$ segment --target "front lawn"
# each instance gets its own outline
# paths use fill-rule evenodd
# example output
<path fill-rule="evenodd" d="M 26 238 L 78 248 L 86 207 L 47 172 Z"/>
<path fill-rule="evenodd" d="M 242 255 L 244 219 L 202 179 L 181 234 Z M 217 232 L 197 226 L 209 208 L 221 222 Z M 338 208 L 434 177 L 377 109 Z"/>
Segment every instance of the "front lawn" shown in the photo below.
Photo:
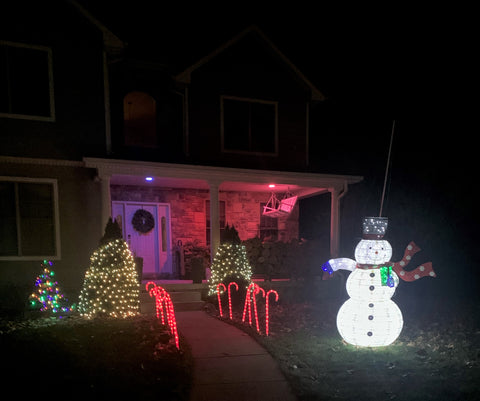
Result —
<path fill-rule="evenodd" d="M 327 401 L 331 400 L 356 401 L 388 400 L 403 401 L 467 401 L 480 400 L 480 306 L 475 300 L 467 299 L 459 301 L 446 297 L 425 299 L 422 295 L 415 299 L 394 297 L 395 301 L 403 312 L 404 326 L 399 338 L 390 346 L 374 348 L 357 347 L 344 343 L 336 328 L 336 315 L 344 299 L 298 299 L 290 297 L 282 303 L 282 289 L 279 287 L 280 302 L 270 302 L 270 336 L 264 336 L 264 316 L 263 297 L 257 294 L 261 336 L 256 332 L 254 321 L 251 327 L 242 322 L 242 303 L 235 305 L 234 321 L 230 321 L 225 311 L 223 320 L 243 329 L 256 339 L 274 356 L 292 386 L 300 401 L 315 400 Z"/>
<path fill-rule="evenodd" d="M 192 379 L 192 359 L 187 345 L 181 341 L 180 351 L 178 351 L 167 327 L 154 317 L 139 317 L 124 319 L 100 318 L 89 320 L 73 315 L 62 319 L 54 318 L 43 318 L 12 322 L 3 322 L 0 326 L 0 341 L 2 356 L 2 380 L 5 389 L 13 389 L 15 395 L 36 396 L 44 398 L 87 399 L 127 399 L 131 397 L 139 399 L 188 400 Z"/>

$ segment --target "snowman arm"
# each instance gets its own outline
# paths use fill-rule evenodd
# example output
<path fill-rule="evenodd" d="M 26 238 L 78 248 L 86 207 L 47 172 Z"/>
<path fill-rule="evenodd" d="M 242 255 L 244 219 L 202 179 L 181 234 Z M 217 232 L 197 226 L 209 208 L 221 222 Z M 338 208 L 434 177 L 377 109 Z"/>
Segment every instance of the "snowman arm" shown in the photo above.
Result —
<path fill-rule="evenodd" d="M 335 271 L 339 270 L 340 269 L 352 271 L 355 270 L 356 266 L 356 261 L 348 258 L 337 258 L 335 259 L 331 259 L 322 265 L 322 270 L 331 274 Z"/>

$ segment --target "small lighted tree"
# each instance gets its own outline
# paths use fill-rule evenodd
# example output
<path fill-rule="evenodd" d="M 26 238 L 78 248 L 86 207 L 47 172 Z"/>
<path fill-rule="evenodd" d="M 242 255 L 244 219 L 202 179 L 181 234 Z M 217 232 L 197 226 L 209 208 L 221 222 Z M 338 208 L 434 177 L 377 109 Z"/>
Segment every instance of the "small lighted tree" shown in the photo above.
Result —
<path fill-rule="evenodd" d="M 121 239 L 121 232 L 116 222 L 110 219 L 105 231 L 105 235 L 100 242 L 100 247 L 90 256 L 90 266 L 85 275 L 83 287 L 80 294 L 79 311 L 83 316 L 90 317 L 99 316 L 122 317 L 134 316 L 139 313 L 139 298 L 140 290 L 136 268 L 133 256 L 125 240 Z"/>
<path fill-rule="evenodd" d="M 60 290 L 58 283 L 55 278 L 55 273 L 51 268 L 54 262 L 50 261 L 44 260 L 42 264 L 43 271 L 36 279 L 35 284 L 36 290 L 29 296 L 30 306 L 34 309 L 38 309 L 41 311 L 50 311 L 54 313 L 61 312 L 69 312 L 74 309 L 74 305 L 69 305 L 68 300 Z"/>
<path fill-rule="evenodd" d="M 211 276 L 209 280 L 209 295 L 214 295 L 218 284 L 223 283 L 226 285 L 231 281 L 245 281 L 247 285 L 251 282 L 252 270 L 249 263 L 245 247 L 241 242 L 237 232 L 233 225 L 231 228 L 227 225 L 224 232 L 224 242 L 219 246 L 211 266 Z"/>

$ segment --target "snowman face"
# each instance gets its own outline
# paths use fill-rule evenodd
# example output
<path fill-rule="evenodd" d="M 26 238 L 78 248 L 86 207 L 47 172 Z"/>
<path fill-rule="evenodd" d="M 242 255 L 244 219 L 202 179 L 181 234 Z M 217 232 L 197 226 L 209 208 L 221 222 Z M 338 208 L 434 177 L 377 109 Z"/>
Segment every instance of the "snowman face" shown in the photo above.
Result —
<path fill-rule="evenodd" d="M 363 264 L 369 264 L 376 265 L 389 262 L 392 256 L 392 248 L 388 241 L 384 240 L 366 240 L 362 239 L 355 249 L 355 258 L 358 263 Z"/>

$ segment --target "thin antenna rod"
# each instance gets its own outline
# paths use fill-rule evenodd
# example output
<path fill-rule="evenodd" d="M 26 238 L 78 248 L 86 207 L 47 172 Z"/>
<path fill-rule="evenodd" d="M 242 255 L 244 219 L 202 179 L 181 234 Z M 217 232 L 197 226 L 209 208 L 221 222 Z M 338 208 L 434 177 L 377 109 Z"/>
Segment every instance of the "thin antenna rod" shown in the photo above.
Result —
<path fill-rule="evenodd" d="M 395 120 L 393 120 L 390 143 L 385 174 L 381 202 L 379 216 L 380 217 L 382 216 L 383 206 L 385 194 L 389 168 L 390 164 L 390 160 L 393 141 L 394 132 L 395 126 Z"/>

